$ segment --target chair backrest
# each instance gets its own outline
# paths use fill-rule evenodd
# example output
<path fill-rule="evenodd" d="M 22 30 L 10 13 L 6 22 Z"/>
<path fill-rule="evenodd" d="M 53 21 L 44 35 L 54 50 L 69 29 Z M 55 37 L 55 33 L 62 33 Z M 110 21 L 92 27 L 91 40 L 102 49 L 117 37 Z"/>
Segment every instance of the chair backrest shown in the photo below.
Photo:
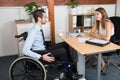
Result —
<path fill-rule="evenodd" d="M 116 16 L 113 16 L 108 18 L 113 22 L 115 28 L 114 29 L 115 34 L 111 37 L 110 41 L 116 44 L 117 44 L 116 41 L 119 40 L 120 40 L 120 17 Z M 113 52 L 105 53 L 104 52 L 103 56 L 110 56 L 116 53 L 116 51 L 111 51 Z"/>
<path fill-rule="evenodd" d="M 115 30 L 114 33 L 115 31 L 114 37 L 118 40 L 120 40 L 120 17 L 118 16 L 112 16 L 111 18 L 110 16 L 110 20 L 113 22 L 115 29 Z"/>

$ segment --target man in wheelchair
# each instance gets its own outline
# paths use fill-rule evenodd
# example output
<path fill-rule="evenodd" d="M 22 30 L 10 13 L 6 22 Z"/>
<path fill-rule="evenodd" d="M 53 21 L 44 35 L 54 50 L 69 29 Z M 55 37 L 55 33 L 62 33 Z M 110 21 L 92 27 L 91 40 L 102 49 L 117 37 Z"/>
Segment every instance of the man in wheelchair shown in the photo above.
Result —
<path fill-rule="evenodd" d="M 22 51 L 23 53 L 24 54 L 28 56 L 32 57 L 36 59 L 45 61 L 50 63 L 58 59 L 61 61 L 68 61 L 67 54 L 69 50 L 68 45 L 63 42 L 64 43 L 55 44 L 51 46 L 47 47 L 49 46 L 46 46 L 44 36 L 42 29 L 42 25 L 46 23 L 46 18 L 45 11 L 42 9 L 38 10 L 36 10 L 33 14 L 34 20 L 35 18 L 35 23 L 31 29 L 28 33 L 28 36 L 27 37 Z M 49 56 L 52 55 L 54 56 Z"/>
<path fill-rule="evenodd" d="M 28 35 L 25 41 L 25 44 L 24 44 L 22 52 L 24 55 L 32 57 L 40 61 L 44 64 L 51 63 L 59 61 L 59 62 L 71 62 L 72 60 L 71 55 L 70 57 L 69 47 L 65 42 L 57 43 L 59 44 L 54 44 L 50 46 L 46 46 L 46 43 L 44 38 L 44 34 L 42 29 L 42 25 L 46 23 L 46 15 L 44 10 L 42 9 L 38 10 L 36 10 L 33 14 L 33 15 L 35 22 L 35 23 L 31 29 L 28 33 Z M 76 69 L 72 69 L 73 72 L 76 73 L 77 73 L 77 70 Z M 75 79 L 69 79 L 72 80 L 77 80 Z M 69 65 L 68 63 L 66 64 Z"/>

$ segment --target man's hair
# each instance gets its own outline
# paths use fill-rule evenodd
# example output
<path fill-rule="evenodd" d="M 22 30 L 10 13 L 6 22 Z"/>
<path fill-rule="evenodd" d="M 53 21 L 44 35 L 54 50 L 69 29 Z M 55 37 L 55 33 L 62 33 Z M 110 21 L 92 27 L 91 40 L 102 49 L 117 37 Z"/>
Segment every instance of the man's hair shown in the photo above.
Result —
<path fill-rule="evenodd" d="M 43 13 L 45 13 L 44 9 L 38 9 L 40 10 L 36 10 L 33 14 L 33 16 L 36 23 L 38 21 L 38 17 L 42 18 L 43 17 Z"/>

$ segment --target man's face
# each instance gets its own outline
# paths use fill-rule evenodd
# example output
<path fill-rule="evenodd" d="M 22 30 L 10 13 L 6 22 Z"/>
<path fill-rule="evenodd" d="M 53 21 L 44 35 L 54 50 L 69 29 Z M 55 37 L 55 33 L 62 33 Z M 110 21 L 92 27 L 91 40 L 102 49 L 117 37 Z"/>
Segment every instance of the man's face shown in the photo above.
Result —
<path fill-rule="evenodd" d="M 47 14 L 43 13 L 43 18 L 42 16 L 41 23 L 44 24 L 45 24 L 47 20 L 46 15 Z"/>

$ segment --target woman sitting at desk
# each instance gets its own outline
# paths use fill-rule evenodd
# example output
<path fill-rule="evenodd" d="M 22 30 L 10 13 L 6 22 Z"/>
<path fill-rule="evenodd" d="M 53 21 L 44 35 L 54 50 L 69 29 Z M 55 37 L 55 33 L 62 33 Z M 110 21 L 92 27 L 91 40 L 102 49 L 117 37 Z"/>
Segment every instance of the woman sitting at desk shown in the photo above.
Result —
<path fill-rule="evenodd" d="M 114 34 L 114 26 L 110 19 L 108 17 L 106 10 L 104 8 L 100 7 L 101 8 L 97 8 L 95 11 L 95 21 L 96 19 L 95 23 L 92 28 L 90 32 L 90 35 L 96 38 L 106 40 L 110 40 L 112 35 Z M 101 67 L 102 71 L 101 69 L 102 72 L 105 66 L 105 63 L 102 59 Z"/>

